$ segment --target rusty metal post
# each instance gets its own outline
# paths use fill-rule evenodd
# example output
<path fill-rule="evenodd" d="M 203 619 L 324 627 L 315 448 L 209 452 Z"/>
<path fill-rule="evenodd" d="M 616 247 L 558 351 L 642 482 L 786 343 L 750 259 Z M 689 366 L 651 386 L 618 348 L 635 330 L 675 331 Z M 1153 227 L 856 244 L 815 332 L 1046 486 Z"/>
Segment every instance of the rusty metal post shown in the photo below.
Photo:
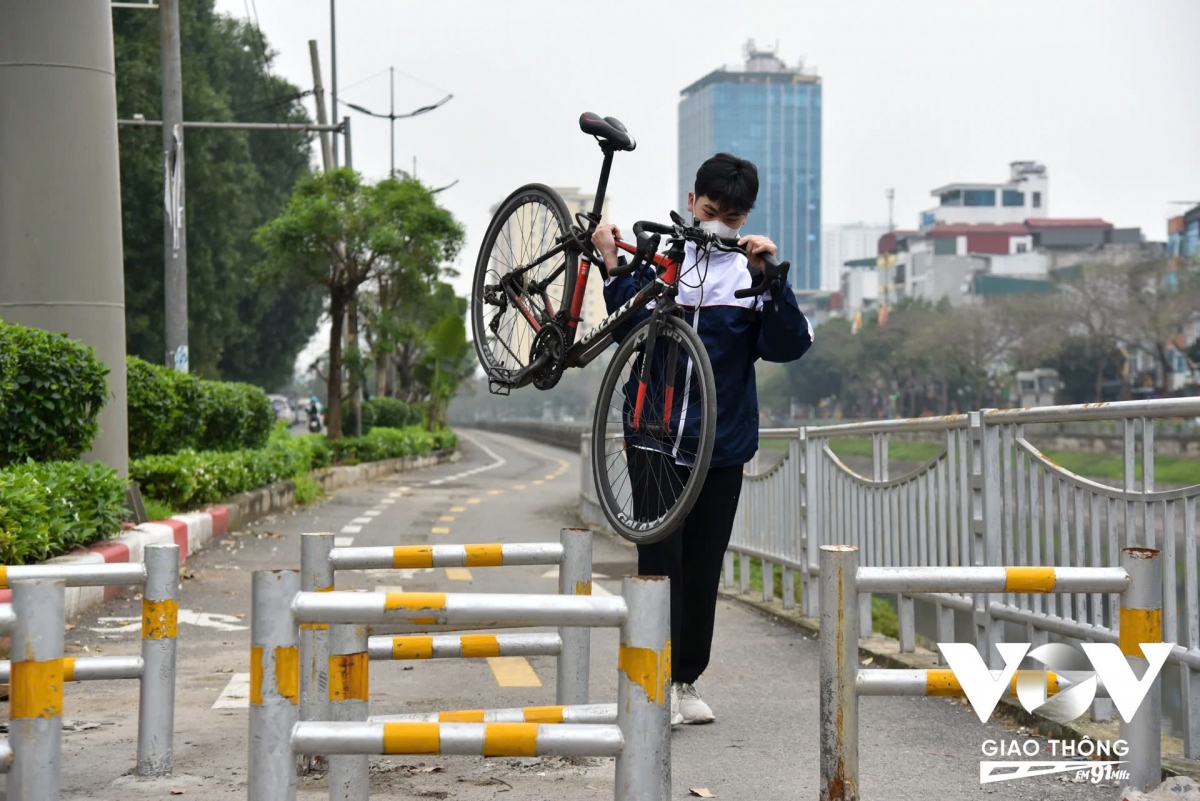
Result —
<path fill-rule="evenodd" d="M 859 557 L 856 547 L 841 545 L 822 545 L 819 553 L 820 612 L 819 645 L 820 801 L 858 801 L 858 702 L 856 688 L 858 657 L 858 598 L 856 577 Z"/>

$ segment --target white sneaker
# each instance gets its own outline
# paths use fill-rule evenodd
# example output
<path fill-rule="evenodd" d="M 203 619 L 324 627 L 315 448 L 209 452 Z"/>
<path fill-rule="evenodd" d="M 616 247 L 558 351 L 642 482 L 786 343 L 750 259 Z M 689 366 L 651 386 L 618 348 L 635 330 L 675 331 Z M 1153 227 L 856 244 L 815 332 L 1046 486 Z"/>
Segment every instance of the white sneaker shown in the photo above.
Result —
<path fill-rule="evenodd" d="M 712 723 L 716 718 L 712 710 L 702 699 L 693 684 L 679 684 L 672 687 L 678 687 L 678 718 L 681 723 L 687 725 Z"/>
<path fill-rule="evenodd" d="M 676 683 L 671 683 L 670 688 L 670 723 L 672 727 L 679 725 L 683 722 L 683 718 L 680 712 L 680 685 Z"/>

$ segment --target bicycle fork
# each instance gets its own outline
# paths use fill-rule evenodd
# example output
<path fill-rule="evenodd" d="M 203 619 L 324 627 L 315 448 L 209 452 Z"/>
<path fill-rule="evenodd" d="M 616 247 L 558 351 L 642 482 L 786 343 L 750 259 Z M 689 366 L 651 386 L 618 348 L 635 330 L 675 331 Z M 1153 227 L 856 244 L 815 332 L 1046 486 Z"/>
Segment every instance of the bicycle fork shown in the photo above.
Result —
<path fill-rule="evenodd" d="M 646 346 L 640 372 L 632 423 L 635 430 L 639 428 L 645 405 L 645 399 L 651 376 L 652 365 L 654 361 L 659 323 L 658 315 L 652 315 L 647 330 Z M 665 433 L 670 434 L 670 421 L 673 404 L 678 356 L 678 343 L 674 338 L 670 338 L 667 347 L 664 377 L 664 397 L 662 421 Z"/>

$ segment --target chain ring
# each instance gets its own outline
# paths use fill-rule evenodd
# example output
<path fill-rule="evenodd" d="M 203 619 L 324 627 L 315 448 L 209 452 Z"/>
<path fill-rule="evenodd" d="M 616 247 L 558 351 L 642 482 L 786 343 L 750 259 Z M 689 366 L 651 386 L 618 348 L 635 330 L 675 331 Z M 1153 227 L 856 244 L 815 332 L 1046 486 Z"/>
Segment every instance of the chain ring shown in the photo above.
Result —
<path fill-rule="evenodd" d="M 531 350 L 531 361 L 537 359 L 544 353 L 551 357 L 551 363 L 536 376 L 532 382 L 535 387 L 540 390 L 548 390 L 556 386 L 562 376 L 565 369 L 565 352 L 566 348 L 565 337 L 560 327 L 555 323 L 548 323 L 541 328 L 535 337 Z"/>

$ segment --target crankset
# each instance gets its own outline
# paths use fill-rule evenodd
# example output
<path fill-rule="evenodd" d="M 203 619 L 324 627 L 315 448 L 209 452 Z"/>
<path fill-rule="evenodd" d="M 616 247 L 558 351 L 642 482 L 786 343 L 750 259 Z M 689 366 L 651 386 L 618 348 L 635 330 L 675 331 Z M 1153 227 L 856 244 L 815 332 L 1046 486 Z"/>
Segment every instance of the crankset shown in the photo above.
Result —
<path fill-rule="evenodd" d="M 556 323 L 549 323 L 539 330 L 532 345 L 530 364 L 532 365 L 542 362 L 543 366 L 534 376 L 532 383 L 538 390 L 547 390 L 552 388 L 559 382 L 565 369 L 566 339 L 560 326 Z"/>

